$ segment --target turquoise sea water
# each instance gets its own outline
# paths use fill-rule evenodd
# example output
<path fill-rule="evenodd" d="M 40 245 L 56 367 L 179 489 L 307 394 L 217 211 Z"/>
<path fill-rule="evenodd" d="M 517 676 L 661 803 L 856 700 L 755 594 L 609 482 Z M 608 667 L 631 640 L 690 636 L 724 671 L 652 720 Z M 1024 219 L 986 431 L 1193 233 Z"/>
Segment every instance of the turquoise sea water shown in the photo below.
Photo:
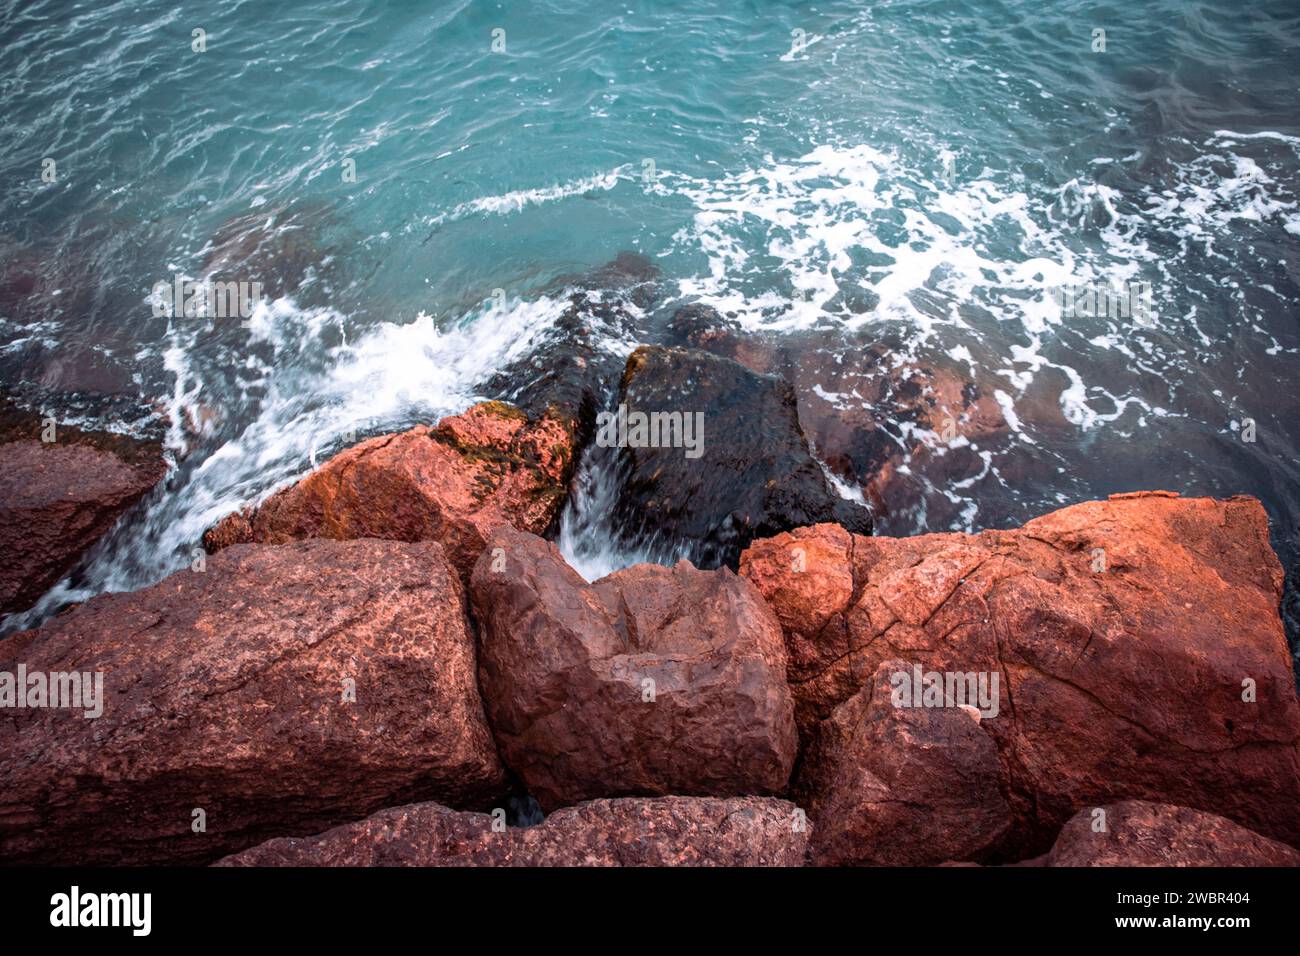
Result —
<path fill-rule="evenodd" d="M 1294 568 L 1300 527 L 1300 320 L 1300 8 L 1293 2 L 664 2 L 6 3 L 0 16 L 0 82 L 5 118 L 0 158 L 0 380 L 35 404 L 87 396 L 74 410 L 129 431 L 156 407 L 168 413 L 176 474 L 43 605 L 148 583 L 183 565 L 205 526 L 298 475 L 357 429 L 396 428 L 466 407 L 492 371 L 533 348 L 561 310 L 552 281 L 634 250 L 660 266 L 670 292 L 661 309 L 702 300 L 773 336 L 828 329 L 890 338 L 898 364 L 945 359 L 996 394 L 1012 430 L 980 450 L 980 465 L 959 483 L 916 473 L 912 503 L 878 519 L 881 533 L 1006 526 L 1065 503 L 1140 488 L 1261 496 L 1271 514 L 1276 548 Z M 217 269 L 266 283 L 273 297 L 249 325 L 153 315 L 152 285 Z M 1049 290 L 1066 282 L 1151 283 L 1157 321 L 1062 318 Z"/>

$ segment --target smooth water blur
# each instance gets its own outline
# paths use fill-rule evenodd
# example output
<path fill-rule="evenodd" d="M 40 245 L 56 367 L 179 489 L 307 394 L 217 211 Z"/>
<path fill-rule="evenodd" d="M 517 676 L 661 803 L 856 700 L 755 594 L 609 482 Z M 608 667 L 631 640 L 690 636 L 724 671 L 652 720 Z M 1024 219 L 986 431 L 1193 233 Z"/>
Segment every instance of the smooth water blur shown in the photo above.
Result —
<path fill-rule="evenodd" d="M 1261 496 L 1270 510 L 1278 552 L 1294 567 L 1300 526 L 1300 409 L 1295 387 L 1300 226 L 1300 10 L 1295 3 L 820 2 L 251 3 L 8 3 L 0 21 L 0 76 L 7 123 L 0 155 L 0 378 L 45 402 L 50 394 L 129 394 L 166 407 L 178 469 L 165 488 L 47 602 L 144 584 L 183 564 L 207 524 L 297 475 L 355 431 L 394 428 L 464 408 L 489 372 L 532 348 L 562 307 L 537 289 L 632 249 L 657 262 L 679 301 L 699 299 L 776 336 L 834 327 L 898 342 L 895 365 L 946 359 L 999 398 L 1012 433 L 979 449 L 982 468 L 957 484 L 916 468 L 912 505 L 878 517 L 882 534 L 1009 525 L 1067 502 L 1140 488 Z M 154 282 L 216 271 L 267 285 L 275 299 L 250 323 L 154 318 L 147 298 Z M 1124 319 L 1062 319 L 1049 291 L 1064 282 L 1152 283 L 1158 320 L 1150 329 Z M 207 52 L 191 52 L 193 29 L 206 30 Z M 45 157 L 58 163 L 55 183 L 39 178 Z M 1106 52 L 1092 52 L 1093 28 L 1106 29 Z M 1240 440 L 1244 420 L 1256 421 L 1257 442 Z M 506 308 L 484 306 L 501 289 Z"/>

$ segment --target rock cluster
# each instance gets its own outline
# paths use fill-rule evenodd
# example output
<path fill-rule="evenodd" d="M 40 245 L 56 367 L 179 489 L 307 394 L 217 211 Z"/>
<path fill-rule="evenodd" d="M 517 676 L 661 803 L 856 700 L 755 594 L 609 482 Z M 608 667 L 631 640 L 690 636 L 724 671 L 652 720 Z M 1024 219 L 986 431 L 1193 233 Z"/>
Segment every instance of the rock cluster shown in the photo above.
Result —
<path fill-rule="evenodd" d="M 620 521 L 697 544 L 697 562 L 634 565 L 589 583 L 568 565 L 551 538 L 587 433 L 577 406 L 481 404 L 437 424 L 367 440 L 208 533 L 211 560 L 136 593 L 102 595 L 0 644 L 0 859 L 17 864 L 514 865 L 1295 865 L 1300 862 L 1300 705 L 1277 609 L 1283 580 L 1259 502 L 1144 492 L 1070 506 L 1007 531 L 874 537 L 864 508 L 836 494 L 811 453 L 788 385 L 744 366 L 761 358 L 742 342 L 731 357 L 673 348 L 638 349 L 627 363 L 618 400 L 647 412 L 707 403 L 715 444 L 698 460 L 675 448 L 621 447 Z M 33 487 L 7 489 L 18 567 L 2 579 L 9 607 L 29 603 L 160 473 L 156 464 L 87 442 L 51 449 L 17 437 L 0 452 Z M 507 826 L 506 806 L 531 795 L 547 814 L 539 824 Z M 629 264 L 630 295 L 649 295 L 654 278 Z M 721 349 L 726 324 L 691 341 Z M 591 385 L 580 377 L 540 383 L 545 390 Z M 58 559 L 41 527 L 69 539 Z M 683 336 L 699 315 L 676 315 Z"/>

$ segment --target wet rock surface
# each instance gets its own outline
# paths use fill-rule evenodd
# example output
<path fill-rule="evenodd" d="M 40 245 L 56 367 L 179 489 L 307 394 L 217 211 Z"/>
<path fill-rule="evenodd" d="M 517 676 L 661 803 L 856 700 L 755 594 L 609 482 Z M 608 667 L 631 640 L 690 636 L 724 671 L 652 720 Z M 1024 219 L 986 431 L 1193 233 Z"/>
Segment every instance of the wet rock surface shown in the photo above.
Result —
<path fill-rule="evenodd" d="M 6 405 L 0 409 L 0 553 L 5 554 L 0 576 L 0 615 L 27 609 L 77 564 L 78 559 L 167 473 L 160 443 L 108 432 L 92 431 L 54 422 L 51 428 L 40 413 Z"/>
<path fill-rule="evenodd" d="M 239 542 L 277 543 L 315 537 L 346 539 L 370 537 L 406 541 L 439 540 L 457 567 L 466 575 L 494 530 L 506 524 L 541 534 L 553 523 L 565 498 L 573 460 L 573 437 L 564 421 L 548 416 L 533 418 L 505 403 L 487 402 L 447 418 L 434 427 L 419 426 L 403 433 L 376 437 L 344 451 L 294 485 L 275 494 L 258 507 L 228 517 L 206 533 L 204 543 L 211 551 Z"/>
<path fill-rule="evenodd" d="M 648 258 L 625 251 L 609 262 L 585 274 L 559 276 L 543 291 L 567 297 L 567 304 L 557 321 L 531 348 L 528 357 L 506 366 L 483 383 L 484 393 L 517 405 L 535 416 L 548 414 L 568 423 L 580 447 L 590 440 L 596 415 L 617 382 L 626 354 L 611 343 L 634 342 L 643 328 L 642 313 L 653 306 L 661 296 L 660 271 Z"/>
<path fill-rule="evenodd" d="M 204 572 L 183 571 L 144 591 L 99 596 L 35 629 L 0 642 L 0 673 L 102 674 L 102 713 L 87 719 L 80 708 L 7 709 L 0 730 L 0 857 L 13 864 L 204 863 L 275 836 L 312 833 L 395 804 L 430 798 L 460 807 L 480 807 L 504 796 L 505 775 L 483 713 L 475 678 L 475 651 L 460 581 L 438 543 L 313 540 L 272 547 L 236 545 L 211 558 Z"/>
<path fill-rule="evenodd" d="M 777 799 L 739 798 L 668 797 L 655 799 L 596 800 L 555 811 L 537 826 L 494 831 L 492 817 L 484 813 L 457 813 L 433 802 L 393 808 L 312 837 L 277 839 L 219 861 L 222 866 L 802 866 L 808 835 L 793 804 Z"/>
<path fill-rule="evenodd" d="M 480 642 L 480 683 L 486 708 L 504 759 L 546 810 L 590 798 L 632 795 L 761 795 L 784 791 L 795 756 L 796 742 L 780 627 L 755 589 L 728 570 L 700 571 L 683 561 L 674 567 L 635 565 L 588 585 L 563 559 L 553 544 L 511 529 L 500 530 L 474 568 L 470 589 Z"/>
<path fill-rule="evenodd" d="M 630 428 L 618 431 L 620 482 L 614 520 L 621 536 L 629 542 L 665 542 L 682 548 L 695 565 L 707 568 L 736 564 L 741 550 L 753 539 L 811 523 L 834 520 L 859 533 L 870 533 L 872 517 L 863 504 L 840 497 L 811 453 L 800 426 L 793 390 L 784 380 L 754 373 L 737 362 L 701 351 L 641 346 L 628 358 L 618 397 L 619 408 L 651 417 L 646 438 L 640 441 Z M 678 415 L 683 427 L 674 433 L 671 424 L 656 425 L 653 416 Z M 693 449 L 686 440 L 686 427 L 695 428 Z"/>
<path fill-rule="evenodd" d="M 956 504 L 937 491 L 950 482 L 978 480 L 986 469 L 979 452 L 981 444 L 1005 439 L 1009 427 L 994 396 L 996 383 L 973 378 L 969 369 L 946 357 L 900 361 L 904 343 L 865 332 L 819 330 L 771 335 L 749 332 L 708 305 L 697 303 L 678 308 L 666 328 L 665 343 L 698 349 L 736 361 L 755 372 L 779 376 L 789 382 L 798 400 L 798 419 L 812 450 L 840 480 L 861 493 L 871 504 L 879 525 L 901 526 L 923 503 L 928 524 L 942 526 L 960 517 Z"/>

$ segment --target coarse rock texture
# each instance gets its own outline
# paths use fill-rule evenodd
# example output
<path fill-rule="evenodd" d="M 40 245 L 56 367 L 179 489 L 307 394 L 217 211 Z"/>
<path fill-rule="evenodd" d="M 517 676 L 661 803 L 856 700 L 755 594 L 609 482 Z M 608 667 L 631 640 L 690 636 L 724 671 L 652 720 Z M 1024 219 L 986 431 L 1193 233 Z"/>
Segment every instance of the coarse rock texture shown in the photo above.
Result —
<path fill-rule="evenodd" d="M 313 837 L 276 839 L 219 861 L 220 866 L 801 866 L 804 860 L 807 837 L 806 822 L 792 803 L 770 798 L 667 797 L 654 799 L 601 799 L 558 810 L 536 826 L 493 831 L 491 815 L 453 811 L 431 802 L 388 809 L 356 823 L 344 825 Z"/>
<path fill-rule="evenodd" d="M 619 435 L 619 488 L 613 523 L 620 536 L 630 542 L 653 541 L 677 546 L 699 567 L 735 566 L 741 550 L 753 539 L 811 523 L 834 520 L 862 534 L 871 532 L 871 516 L 864 504 L 840 497 L 811 453 L 800 425 L 794 391 L 783 379 L 754 373 L 737 362 L 697 350 L 642 346 L 629 356 L 620 387 L 619 404 L 630 414 L 674 413 L 703 423 L 699 453 L 690 458 L 682 442 L 658 447 L 642 445 L 629 434 L 625 443 Z M 672 439 L 672 433 L 651 440 Z"/>
<path fill-rule="evenodd" d="M 777 794 L 785 790 L 796 753 L 796 739 L 780 627 L 756 590 L 729 570 L 699 571 L 683 561 L 672 567 L 636 564 L 589 585 L 568 565 L 553 544 L 506 527 L 498 532 L 474 569 L 469 590 L 480 639 L 480 687 L 503 758 L 545 810 L 595 797 L 682 795 L 720 796 Z"/>
<path fill-rule="evenodd" d="M 871 681 L 817 726 L 801 761 L 793 793 L 812 821 L 810 861 L 817 865 L 875 865 L 918 866 L 979 859 L 1004 838 L 1012 824 L 1012 812 L 1002 792 L 1002 771 L 996 744 L 984 727 L 977 711 L 956 707 L 895 707 L 891 699 L 891 675 L 911 670 L 903 661 L 882 662 Z"/>
<path fill-rule="evenodd" d="M 53 432 L 47 430 L 40 413 L 0 407 L 0 555 L 0 615 L 26 610 L 76 565 L 78 559 L 163 477 L 167 469 L 159 443 L 53 423 Z M 55 441 L 42 441 L 43 434 Z"/>
<path fill-rule="evenodd" d="M 462 414 L 445 418 L 435 427 L 420 426 L 401 433 L 376 437 L 339 453 L 320 468 L 248 512 L 229 516 L 207 532 L 203 541 L 211 551 L 239 542 L 278 543 L 307 538 L 351 539 L 369 537 L 404 541 L 439 540 L 462 575 L 467 574 L 494 530 L 504 524 L 541 534 L 549 528 L 565 499 L 573 460 L 573 433 L 561 419 L 545 416 L 531 420 L 524 412 L 500 402 L 484 402 Z"/>
<path fill-rule="evenodd" d="M 981 725 L 997 744 L 1007 793 L 1017 824 L 1004 848 L 1013 860 L 1044 852 L 1066 819 L 1082 808 L 1125 799 L 1159 800 L 1219 813 L 1273 838 L 1300 844 L 1297 762 L 1300 719 L 1291 661 L 1277 613 L 1283 575 L 1268 542 L 1267 517 L 1256 499 L 1240 497 L 1224 500 L 1181 498 L 1169 492 L 1145 492 L 1080 504 L 1038 518 L 1015 530 L 893 538 L 854 536 L 825 524 L 757 542 L 742 557 L 741 573 L 762 591 L 784 626 L 797 717 L 805 734 L 861 688 L 885 660 L 899 659 L 935 671 L 999 675 L 1001 712 Z"/>
<path fill-rule="evenodd" d="M 0 724 L 0 860 L 22 864 L 203 863 L 275 836 L 312 833 L 395 804 L 427 799 L 474 808 L 503 795 L 505 775 L 484 716 L 475 680 L 475 651 L 460 583 L 438 543 L 315 540 L 274 547 L 234 546 L 210 559 L 204 572 L 182 571 L 141 592 L 101 595 L 36 629 L 0 642 L 0 672 L 103 672 L 103 710 L 96 719 L 68 709 L 8 710 Z M 196 808 L 206 814 L 206 833 L 191 830 Z"/>
<path fill-rule="evenodd" d="M 1246 866 L 1300 866 L 1300 852 L 1291 846 L 1269 839 L 1220 816 L 1183 807 L 1140 801 L 1126 801 L 1104 807 L 1081 810 L 1066 824 L 1043 864 L 1049 866 L 1131 866 L 1154 867 Z M 1096 816 L 1098 810 L 1104 811 L 1104 818 Z"/>

